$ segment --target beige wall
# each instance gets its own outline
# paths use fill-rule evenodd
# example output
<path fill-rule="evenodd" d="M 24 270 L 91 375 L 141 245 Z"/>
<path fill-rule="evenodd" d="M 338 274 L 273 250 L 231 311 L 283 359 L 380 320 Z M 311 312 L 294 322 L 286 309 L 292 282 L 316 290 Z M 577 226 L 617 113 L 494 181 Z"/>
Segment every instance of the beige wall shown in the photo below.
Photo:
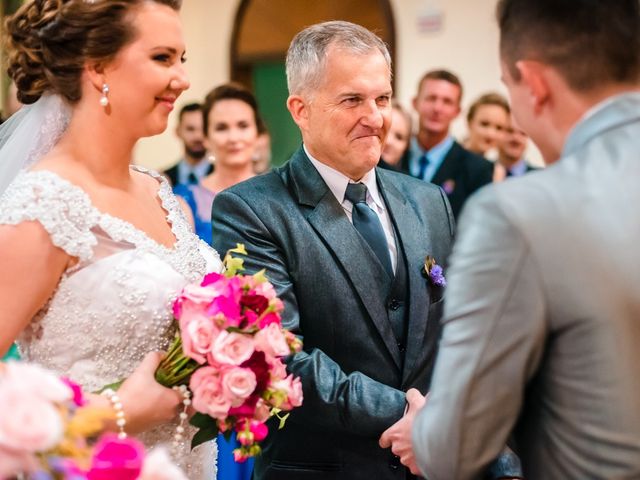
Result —
<path fill-rule="evenodd" d="M 424 72 L 433 68 L 444 67 L 459 74 L 465 86 L 464 108 L 480 94 L 489 90 L 505 92 L 499 78 L 498 41 L 498 32 L 494 17 L 495 0 L 391 0 L 395 18 L 397 44 L 396 93 L 400 101 L 408 108 L 415 92 L 417 81 Z M 240 0 L 185 0 L 182 12 L 187 45 L 187 68 L 191 78 L 191 89 L 183 94 L 181 103 L 202 99 L 208 90 L 217 84 L 229 79 L 229 50 L 233 23 Z M 180 154 L 180 143 L 174 138 L 173 127 L 176 116 L 174 112 L 170 128 L 162 135 L 141 141 L 136 151 L 136 162 L 155 168 L 161 168 L 174 163 Z M 442 11 L 442 27 L 439 31 L 423 33 L 418 30 L 417 19 L 428 10 Z M 453 132 L 459 138 L 464 138 L 466 127 L 461 115 L 454 125 Z M 535 161 L 539 161 L 539 154 L 532 149 L 529 156 Z"/>

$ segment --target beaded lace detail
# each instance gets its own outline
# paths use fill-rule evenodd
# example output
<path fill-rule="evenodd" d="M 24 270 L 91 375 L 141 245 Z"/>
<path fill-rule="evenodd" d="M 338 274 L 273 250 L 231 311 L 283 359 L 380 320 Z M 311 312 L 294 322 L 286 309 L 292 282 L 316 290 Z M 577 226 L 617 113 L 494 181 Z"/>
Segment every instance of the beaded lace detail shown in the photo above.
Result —
<path fill-rule="evenodd" d="M 176 240 L 172 249 L 160 244 L 128 222 L 99 211 L 82 189 L 48 171 L 21 172 L 0 199 L 0 224 L 18 224 L 25 221 L 38 221 L 49 234 L 53 243 L 71 256 L 78 258 L 79 262 L 64 273 L 54 294 L 17 340 L 21 355 L 27 360 L 41 364 L 80 383 L 89 391 L 95 391 L 107 384 L 126 378 L 149 351 L 167 350 L 174 333 L 171 309 L 173 301 L 187 282 L 196 280 L 209 271 L 222 271 L 221 262 L 216 252 L 195 236 L 166 180 L 159 174 L 135 167 L 157 179 L 160 184 L 158 194 Z M 189 478 L 200 478 L 206 469 L 206 478 L 213 478 L 215 456 L 213 443 L 189 455 L 188 445 L 183 445 L 175 460 L 187 468 Z M 149 445 L 171 442 L 175 429 L 174 425 L 166 425 L 142 435 L 141 439 Z"/>

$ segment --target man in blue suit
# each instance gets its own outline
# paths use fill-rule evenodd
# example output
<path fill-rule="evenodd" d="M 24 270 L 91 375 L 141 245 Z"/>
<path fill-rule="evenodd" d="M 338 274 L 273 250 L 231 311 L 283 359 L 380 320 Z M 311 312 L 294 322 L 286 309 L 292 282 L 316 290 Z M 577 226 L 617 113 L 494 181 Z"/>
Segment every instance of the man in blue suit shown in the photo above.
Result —
<path fill-rule="evenodd" d="M 416 96 L 413 101 L 414 108 L 419 115 L 418 132 L 411 140 L 409 154 L 406 158 L 402 170 L 417 178 L 440 186 L 446 193 L 454 215 L 457 218 L 469 196 L 483 186 L 492 182 L 493 174 L 493 164 L 481 156 L 467 150 L 454 139 L 450 132 L 450 125 L 459 114 L 463 91 L 461 82 L 455 74 L 446 70 L 433 70 L 424 74 L 419 83 Z"/>

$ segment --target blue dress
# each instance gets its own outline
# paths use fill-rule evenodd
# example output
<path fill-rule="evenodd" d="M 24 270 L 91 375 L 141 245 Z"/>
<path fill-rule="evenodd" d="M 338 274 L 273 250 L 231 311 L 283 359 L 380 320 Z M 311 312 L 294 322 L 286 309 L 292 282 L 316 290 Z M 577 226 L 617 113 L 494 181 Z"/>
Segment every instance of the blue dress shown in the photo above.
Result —
<path fill-rule="evenodd" d="M 177 184 L 174 188 L 174 193 L 182 197 L 190 207 L 194 217 L 195 229 L 197 235 L 208 244 L 212 244 L 212 233 L 211 214 L 212 206 L 216 193 L 198 184 Z M 253 468 L 253 458 L 243 463 L 234 462 L 233 450 L 240 447 L 234 433 L 228 442 L 223 435 L 219 434 L 217 438 L 218 453 L 217 462 L 217 480 L 251 480 Z"/>

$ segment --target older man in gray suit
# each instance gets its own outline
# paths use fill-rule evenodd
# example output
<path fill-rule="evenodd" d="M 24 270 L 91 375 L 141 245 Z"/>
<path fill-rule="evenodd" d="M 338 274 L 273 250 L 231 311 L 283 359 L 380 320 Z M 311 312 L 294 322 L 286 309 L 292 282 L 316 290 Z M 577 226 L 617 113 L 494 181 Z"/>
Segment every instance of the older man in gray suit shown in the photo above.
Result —
<path fill-rule="evenodd" d="M 221 252 L 242 241 L 249 253 L 245 264 L 251 272 L 264 268 L 285 304 L 284 324 L 304 338 L 304 351 L 288 361 L 287 369 L 302 379 L 305 399 L 302 407 L 294 411 L 281 431 L 274 424 L 255 465 L 255 479 L 405 479 L 411 476 L 392 454 L 376 445 L 379 434 L 403 415 L 406 390 L 412 387 L 427 392 L 439 333 L 442 287 L 424 277 L 423 268 L 427 255 L 442 263 L 448 256 L 453 234 L 453 218 L 446 198 L 439 188 L 400 174 L 375 168 L 390 124 L 391 73 L 389 52 L 383 42 L 368 30 L 347 22 L 328 22 L 310 27 L 296 35 L 287 54 L 288 108 L 302 133 L 303 145 L 283 167 L 218 194 L 212 207 L 214 246 Z"/>
<path fill-rule="evenodd" d="M 537 142 L 550 168 L 488 189 L 471 201 L 462 217 L 449 273 L 443 336 L 430 396 L 415 420 L 412 443 L 420 470 L 429 480 L 475 479 L 498 451 L 513 430 L 527 479 L 639 479 L 640 475 L 640 218 L 640 13 L 638 0 L 501 0 L 498 6 L 503 77 L 510 94 L 517 123 Z M 399 432 L 410 423 L 410 417 L 386 433 L 402 451 L 403 436 Z M 402 452 L 407 463 L 412 464 L 410 453 Z"/>

